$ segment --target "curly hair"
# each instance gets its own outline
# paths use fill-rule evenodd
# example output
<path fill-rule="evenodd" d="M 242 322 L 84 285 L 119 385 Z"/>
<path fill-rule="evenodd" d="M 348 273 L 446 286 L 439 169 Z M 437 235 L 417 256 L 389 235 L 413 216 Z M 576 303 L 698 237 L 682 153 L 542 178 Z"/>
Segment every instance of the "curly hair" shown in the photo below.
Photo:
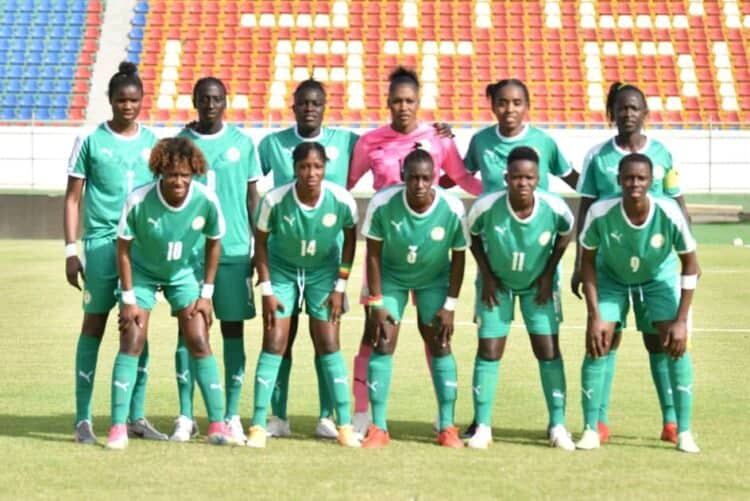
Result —
<path fill-rule="evenodd" d="M 193 174 L 198 176 L 206 174 L 207 168 L 207 163 L 204 156 L 200 150 L 189 138 L 183 137 L 161 139 L 153 148 L 149 160 L 149 167 L 152 172 L 157 175 L 161 174 L 167 166 L 173 165 L 178 163 L 185 162 L 189 165 Z"/>

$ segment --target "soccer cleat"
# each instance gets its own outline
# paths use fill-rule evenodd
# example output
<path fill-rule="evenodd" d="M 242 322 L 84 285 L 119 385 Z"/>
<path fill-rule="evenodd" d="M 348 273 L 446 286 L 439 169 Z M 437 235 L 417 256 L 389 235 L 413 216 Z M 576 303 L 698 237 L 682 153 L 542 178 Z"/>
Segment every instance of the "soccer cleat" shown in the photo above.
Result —
<path fill-rule="evenodd" d="M 474 433 L 467 443 L 468 447 L 476 449 L 487 449 L 492 443 L 492 430 L 490 426 L 483 424 L 476 424 Z"/>
<path fill-rule="evenodd" d="M 549 437 L 550 446 L 568 451 L 573 451 L 576 447 L 572 439 L 570 434 L 562 423 L 550 428 L 548 435 Z"/>
<path fill-rule="evenodd" d="M 691 453 L 699 453 L 700 449 L 697 445 L 691 432 L 689 431 L 682 431 L 677 436 L 677 449 L 684 452 Z"/>
<path fill-rule="evenodd" d="M 660 439 L 663 441 L 669 442 L 677 444 L 678 440 L 677 433 L 677 424 L 674 422 L 667 422 L 663 427 Z"/>
<path fill-rule="evenodd" d="M 208 443 L 215 445 L 240 445 L 242 442 L 235 440 L 224 421 L 217 421 L 215 422 L 209 423 L 206 439 Z"/>
<path fill-rule="evenodd" d="M 370 418 L 368 412 L 356 412 L 352 417 L 352 424 L 354 431 L 358 436 L 360 440 L 364 439 L 370 425 Z"/>
<path fill-rule="evenodd" d="M 128 444 L 128 439 L 127 426 L 124 424 L 115 424 L 110 427 L 108 438 L 107 449 L 120 450 L 127 448 Z"/>
<path fill-rule="evenodd" d="M 129 422 L 127 426 L 128 437 L 132 438 L 135 437 L 148 440 L 163 441 L 169 440 L 166 434 L 160 432 L 144 417 L 133 422 Z"/>
<path fill-rule="evenodd" d="M 74 435 L 74 442 L 81 444 L 96 444 L 96 437 L 93 430 L 93 426 L 90 420 L 82 420 L 76 425 Z"/>
<path fill-rule="evenodd" d="M 600 443 L 602 444 L 608 442 L 610 438 L 610 433 L 609 428 L 607 423 L 599 422 L 598 421 L 597 426 Z"/>
<path fill-rule="evenodd" d="M 352 425 L 343 425 L 338 428 L 337 439 L 338 443 L 343 446 L 357 448 L 361 447 L 361 441 L 357 438 Z"/>
<path fill-rule="evenodd" d="M 389 444 L 390 438 L 388 432 L 372 424 L 368 429 L 366 438 L 362 441 L 361 446 L 364 448 L 382 448 Z"/>
<path fill-rule="evenodd" d="M 464 431 L 461 436 L 462 438 L 467 439 L 471 438 L 475 433 L 477 428 L 477 425 L 476 421 L 472 421 L 472 422 Z"/>
<path fill-rule="evenodd" d="M 287 437 L 291 436 L 291 431 L 290 424 L 289 420 L 283 420 L 275 416 L 271 416 L 267 421 L 267 425 L 265 429 L 269 438 L 274 437 Z"/>
<path fill-rule="evenodd" d="M 455 426 L 449 426 L 439 433 L 437 439 L 437 443 L 443 447 L 459 449 L 464 447 L 464 443 L 459 436 L 459 429 Z"/>
<path fill-rule="evenodd" d="M 337 430 L 335 423 L 331 419 L 327 417 L 321 418 L 316 426 L 315 435 L 320 438 L 329 439 L 335 439 L 340 437 L 340 430 Z"/>
<path fill-rule="evenodd" d="M 579 441 L 575 445 L 576 449 L 589 450 L 599 448 L 601 443 L 600 441 L 600 437 L 598 432 L 590 429 L 585 429 Z"/>
<path fill-rule="evenodd" d="M 239 416 L 234 416 L 226 421 L 227 429 L 229 433 L 232 437 L 234 442 L 240 444 L 244 444 L 246 440 L 246 436 L 245 436 L 241 421 Z"/>
<path fill-rule="evenodd" d="M 246 447 L 257 448 L 265 448 L 267 440 L 268 434 L 266 429 L 259 425 L 254 425 L 249 428 L 248 433 L 248 437 L 246 443 Z"/>
<path fill-rule="evenodd" d="M 180 415 L 175 421 L 175 429 L 173 433 L 169 438 L 170 441 L 181 442 L 186 442 L 197 436 L 199 432 L 197 422 L 185 416 Z"/>

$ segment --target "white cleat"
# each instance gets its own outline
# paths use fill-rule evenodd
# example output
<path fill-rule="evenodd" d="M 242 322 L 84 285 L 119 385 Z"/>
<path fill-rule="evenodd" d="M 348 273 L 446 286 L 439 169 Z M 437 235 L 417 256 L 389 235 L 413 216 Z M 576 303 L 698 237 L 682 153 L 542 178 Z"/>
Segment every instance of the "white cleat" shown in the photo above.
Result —
<path fill-rule="evenodd" d="M 233 441 L 237 444 L 244 444 L 247 439 L 243 430 L 242 424 L 239 416 L 234 415 L 226 421 L 227 431 L 231 436 Z"/>
<path fill-rule="evenodd" d="M 315 435 L 320 438 L 329 439 L 337 439 L 339 436 L 339 432 L 336 427 L 336 425 L 331 419 L 327 417 L 322 417 L 319 421 L 315 429 Z"/>
<path fill-rule="evenodd" d="M 275 416 L 271 416 L 267 421 L 267 425 L 265 429 L 266 433 L 268 437 L 287 437 L 291 436 L 291 431 L 290 424 L 289 420 L 283 420 Z"/>
<path fill-rule="evenodd" d="M 597 430 L 585 429 L 579 441 L 575 445 L 576 449 L 589 450 L 595 449 L 600 447 L 600 438 Z"/>
<path fill-rule="evenodd" d="M 476 449 L 487 449 L 491 445 L 492 441 L 492 430 L 490 426 L 482 424 L 478 424 L 475 431 L 474 435 L 469 439 L 467 443 L 468 447 Z"/>
<path fill-rule="evenodd" d="M 679 432 L 677 439 L 677 449 L 684 452 L 691 453 L 699 453 L 700 449 L 697 445 L 693 436 L 689 429 L 688 431 Z"/>
<path fill-rule="evenodd" d="M 255 425 L 250 427 L 248 434 L 248 437 L 246 442 L 246 446 L 252 448 L 265 448 L 268 436 L 268 430 L 259 425 Z"/>
<path fill-rule="evenodd" d="M 549 438 L 550 446 L 568 451 L 573 451 L 576 447 L 572 440 L 571 435 L 566 429 L 564 425 L 560 424 L 553 427 L 549 430 Z"/>
<path fill-rule="evenodd" d="M 371 422 L 368 412 L 356 412 L 352 417 L 352 424 L 354 431 L 355 435 L 362 441 L 366 435 Z"/>
<path fill-rule="evenodd" d="M 173 434 L 169 438 L 170 441 L 181 442 L 186 442 L 198 435 L 198 427 L 195 421 L 185 416 L 180 415 L 175 421 L 175 429 Z"/>

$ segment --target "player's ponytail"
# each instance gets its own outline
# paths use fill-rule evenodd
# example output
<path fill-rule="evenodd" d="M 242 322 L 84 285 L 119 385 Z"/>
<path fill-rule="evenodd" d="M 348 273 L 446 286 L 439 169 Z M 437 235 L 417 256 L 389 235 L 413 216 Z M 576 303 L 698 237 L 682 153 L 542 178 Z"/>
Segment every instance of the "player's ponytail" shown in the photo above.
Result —
<path fill-rule="evenodd" d="M 134 63 L 128 61 L 124 61 L 120 63 L 118 70 L 111 78 L 108 84 L 107 95 L 110 101 L 119 89 L 125 86 L 133 85 L 138 89 L 141 95 L 143 95 L 143 84 L 138 74 L 137 67 Z"/>
<path fill-rule="evenodd" d="M 406 68 L 402 66 L 398 66 L 389 76 L 389 94 L 392 94 L 396 87 L 403 85 L 412 85 L 418 92 L 420 88 L 420 83 L 416 73 L 414 70 Z"/>

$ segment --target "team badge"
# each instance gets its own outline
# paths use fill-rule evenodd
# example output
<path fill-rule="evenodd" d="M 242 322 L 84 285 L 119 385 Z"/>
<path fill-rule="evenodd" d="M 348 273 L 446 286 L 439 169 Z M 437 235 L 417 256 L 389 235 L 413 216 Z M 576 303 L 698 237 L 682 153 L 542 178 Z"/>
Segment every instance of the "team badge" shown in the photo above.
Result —
<path fill-rule="evenodd" d="M 92 296 L 89 290 L 84 290 L 83 295 L 83 300 L 84 304 L 90 304 L 92 300 Z"/>
<path fill-rule="evenodd" d="M 149 148 L 145 148 L 141 150 L 141 156 L 144 161 L 148 162 L 150 159 L 151 149 Z"/>
<path fill-rule="evenodd" d="M 437 241 L 441 241 L 444 239 L 445 235 L 445 231 L 443 227 L 439 226 L 437 226 L 432 230 L 430 235 L 432 240 Z"/>
<path fill-rule="evenodd" d="M 654 235 L 653 235 L 650 241 L 651 246 L 656 249 L 661 248 L 664 244 L 664 240 L 665 242 L 663 235 L 659 233 L 658 233 Z"/>
<path fill-rule="evenodd" d="M 322 223 L 325 227 L 329 228 L 334 226 L 337 222 L 337 218 L 336 214 L 332 213 L 326 213 L 322 219 Z"/>
<path fill-rule="evenodd" d="M 205 218 L 202 216 L 197 216 L 192 222 L 192 228 L 197 231 L 202 230 L 205 225 Z"/>
<path fill-rule="evenodd" d="M 337 147 L 335 146 L 329 146 L 325 148 L 326 154 L 326 155 L 330 161 L 335 161 L 339 156 L 339 151 Z"/>
<path fill-rule="evenodd" d="M 663 166 L 659 165 L 655 165 L 653 169 L 653 175 L 654 179 L 659 180 L 663 179 L 665 174 L 665 170 Z"/>
<path fill-rule="evenodd" d="M 551 233 L 548 231 L 544 231 L 539 237 L 538 241 L 541 246 L 544 246 L 548 244 L 551 239 Z"/>
<path fill-rule="evenodd" d="M 240 152 L 238 148 L 234 147 L 230 147 L 226 152 L 226 156 L 227 160 L 231 162 L 235 162 L 239 161 L 240 157 Z"/>

